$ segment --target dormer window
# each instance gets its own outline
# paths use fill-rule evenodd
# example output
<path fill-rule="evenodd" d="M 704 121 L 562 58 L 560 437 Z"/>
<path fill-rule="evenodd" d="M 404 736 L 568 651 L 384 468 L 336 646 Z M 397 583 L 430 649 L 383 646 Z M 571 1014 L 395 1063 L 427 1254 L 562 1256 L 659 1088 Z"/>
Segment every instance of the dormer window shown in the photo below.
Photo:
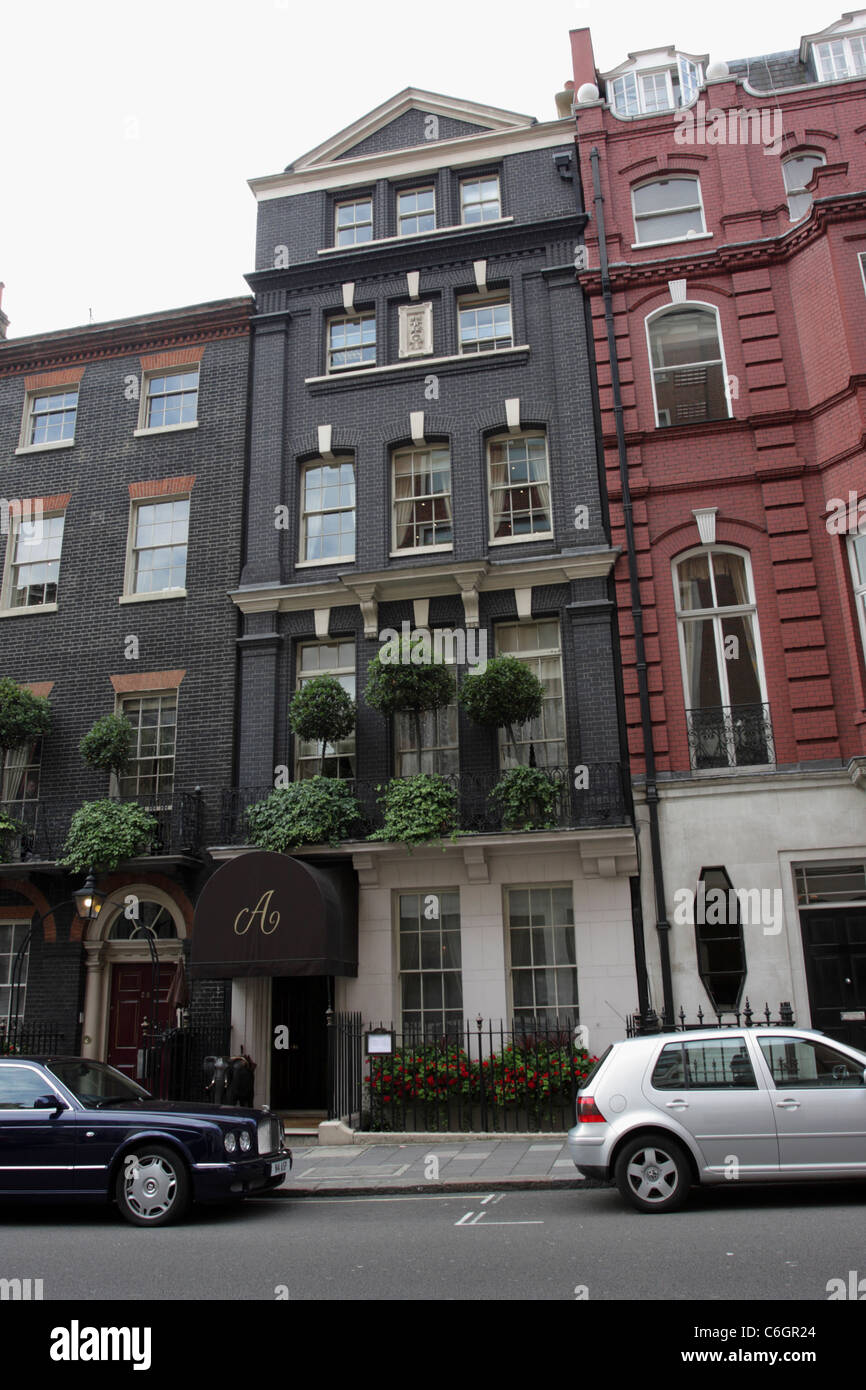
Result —
<path fill-rule="evenodd" d="M 634 116 L 657 113 L 689 105 L 697 95 L 703 80 L 701 65 L 679 55 L 675 66 L 649 71 L 630 71 L 608 81 L 608 102 L 619 116 Z"/>
<path fill-rule="evenodd" d="M 866 75 L 866 33 L 854 36 L 813 44 L 813 52 L 816 71 L 819 81 L 831 81 Z"/>

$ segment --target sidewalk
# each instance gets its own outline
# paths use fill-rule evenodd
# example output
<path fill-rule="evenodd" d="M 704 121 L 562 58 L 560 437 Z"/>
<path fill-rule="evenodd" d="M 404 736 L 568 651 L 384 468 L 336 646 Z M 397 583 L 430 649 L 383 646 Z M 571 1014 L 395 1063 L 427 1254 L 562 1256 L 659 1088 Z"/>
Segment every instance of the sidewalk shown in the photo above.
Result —
<path fill-rule="evenodd" d="M 329 1147 L 295 1141 L 287 1133 L 287 1142 L 293 1150 L 293 1168 L 285 1183 L 268 1195 L 294 1197 L 328 1193 L 350 1195 L 440 1191 L 459 1192 L 583 1187 L 589 1185 L 577 1172 L 562 1137 L 534 1135 L 449 1140 L 445 1135 L 420 1141 L 413 1137 L 392 1136 L 388 1142 L 359 1143 Z"/>

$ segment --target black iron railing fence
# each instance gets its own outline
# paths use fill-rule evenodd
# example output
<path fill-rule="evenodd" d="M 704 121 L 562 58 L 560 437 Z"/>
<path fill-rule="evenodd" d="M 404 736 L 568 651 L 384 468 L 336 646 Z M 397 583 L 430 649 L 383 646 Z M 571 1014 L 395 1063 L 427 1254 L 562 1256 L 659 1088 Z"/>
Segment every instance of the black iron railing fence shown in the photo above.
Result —
<path fill-rule="evenodd" d="M 23 826 L 20 833 L 8 831 L 0 837 L 0 862 L 19 862 L 31 860 L 55 860 L 61 856 L 73 815 L 82 806 L 84 798 L 48 798 L 28 802 L 0 801 L 0 810 Z M 201 792 L 176 792 L 170 800 L 156 801 L 147 797 L 120 799 L 134 801 L 153 816 L 156 822 L 156 830 L 150 843 L 141 853 L 161 855 L 197 849 L 203 842 L 204 814 L 203 798 Z"/>
<path fill-rule="evenodd" d="M 642 1017 L 638 1014 L 632 1015 L 626 1022 L 627 1037 L 666 1032 L 694 1031 L 701 1029 L 715 1029 L 733 1027 L 794 1027 L 795 1022 L 791 1004 L 787 1001 L 779 1002 L 778 1017 L 772 1017 L 769 1005 L 765 1002 L 764 1011 L 754 1012 L 747 996 L 743 1009 L 705 1014 L 700 1005 L 696 1011 L 696 1021 L 689 1021 L 682 1005 L 674 1020 L 667 1018 L 664 1012 L 660 1015 L 651 1013 Z"/>
<path fill-rule="evenodd" d="M 230 1042 L 228 1027 L 223 1026 L 209 1029 L 188 1028 L 163 1030 L 143 1050 L 143 1065 L 141 1083 L 152 1095 L 162 1100 L 210 1101 L 211 1097 L 207 1092 L 204 1062 L 206 1057 L 228 1055 Z"/>
<path fill-rule="evenodd" d="M 65 1035 L 53 1025 L 29 1023 L 25 1020 L 0 1018 L 0 1056 L 11 1055 L 28 1055 L 35 1056 L 64 1053 L 67 1049 L 67 1041 Z"/>
<path fill-rule="evenodd" d="M 692 768 L 696 770 L 715 768 L 768 765 L 775 763 L 775 752 L 769 704 L 741 704 L 687 710 L 688 738 Z"/>
<path fill-rule="evenodd" d="M 579 768 L 555 767 L 540 769 L 553 787 L 553 808 L 548 822 L 556 829 L 625 824 L 628 817 L 628 793 L 622 764 L 614 762 L 586 763 Z M 459 831 L 478 833 L 496 833 L 509 828 L 491 795 L 502 773 L 481 774 L 456 773 L 444 775 L 443 780 L 455 790 Z M 244 844 L 248 837 L 246 814 L 248 807 L 266 798 L 273 790 L 272 785 L 225 789 L 222 795 L 222 813 L 219 842 L 223 844 Z M 389 779 L 372 780 L 350 779 L 345 782 L 360 804 L 361 813 L 352 833 L 352 838 L 364 838 L 383 825 L 383 810 L 380 803 Z M 547 818 L 539 816 L 539 828 L 548 823 Z"/>
<path fill-rule="evenodd" d="M 590 1067 L 592 1058 L 581 1048 L 577 1016 L 568 1016 L 545 1023 L 514 1020 L 510 1029 L 502 1022 L 470 1020 L 445 1032 L 364 1027 L 358 1014 L 333 1014 L 329 1025 L 329 1116 L 360 1130 L 398 1132 L 560 1132 L 573 1125 L 575 1095 Z M 390 1037 L 390 1052 L 370 1051 L 369 1032 L 375 1033 L 379 1046 Z"/>

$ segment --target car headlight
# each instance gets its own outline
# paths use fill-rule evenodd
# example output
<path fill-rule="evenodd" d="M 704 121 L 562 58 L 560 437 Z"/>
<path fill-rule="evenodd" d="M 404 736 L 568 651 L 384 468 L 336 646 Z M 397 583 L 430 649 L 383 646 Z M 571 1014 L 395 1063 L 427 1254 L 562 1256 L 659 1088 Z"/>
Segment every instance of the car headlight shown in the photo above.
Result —
<path fill-rule="evenodd" d="M 227 1153 L 234 1153 L 237 1148 L 237 1136 L 232 1132 L 227 1132 L 224 1136 L 224 1146 Z"/>
<path fill-rule="evenodd" d="M 248 1131 L 242 1130 L 239 1136 L 240 1149 L 244 1152 L 248 1152 L 251 1147 L 251 1137 Z"/>

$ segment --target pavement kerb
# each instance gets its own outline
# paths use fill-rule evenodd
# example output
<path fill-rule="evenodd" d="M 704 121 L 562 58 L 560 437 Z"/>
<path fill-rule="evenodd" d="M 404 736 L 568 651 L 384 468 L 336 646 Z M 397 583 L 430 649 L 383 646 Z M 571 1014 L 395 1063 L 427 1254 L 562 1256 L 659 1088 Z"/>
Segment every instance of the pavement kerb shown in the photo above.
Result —
<path fill-rule="evenodd" d="M 352 1139 L 343 1141 L 348 1145 L 369 1145 L 376 1144 L 389 1145 L 416 1144 L 450 1146 L 456 1143 L 511 1142 L 523 1143 L 545 1141 L 558 1141 L 564 1145 L 567 1138 L 567 1131 L 548 1132 L 544 1131 L 520 1132 L 473 1132 L 451 1131 L 424 1132 L 420 1131 L 402 1132 L 377 1131 L 373 1132 L 351 1131 Z M 291 1148 L 292 1130 L 285 1130 L 285 1143 Z M 332 1146 L 334 1140 L 326 1139 L 327 1146 Z"/>
<path fill-rule="evenodd" d="M 454 1194 L 490 1193 L 499 1191 L 568 1190 L 603 1187 L 609 1184 L 593 1179 L 566 1178 L 565 1179 L 527 1178 L 495 1178 L 488 1180 L 429 1181 L 422 1183 L 380 1183 L 363 1185 L 355 1184 L 336 1185 L 331 1181 L 321 1180 L 302 1186 L 295 1186 L 290 1179 L 285 1185 L 262 1194 L 251 1194 L 250 1200 L 255 1200 L 257 1195 L 269 1198 L 298 1198 L 327 1196 L 374 1196 L 441 1193 Z"/>

